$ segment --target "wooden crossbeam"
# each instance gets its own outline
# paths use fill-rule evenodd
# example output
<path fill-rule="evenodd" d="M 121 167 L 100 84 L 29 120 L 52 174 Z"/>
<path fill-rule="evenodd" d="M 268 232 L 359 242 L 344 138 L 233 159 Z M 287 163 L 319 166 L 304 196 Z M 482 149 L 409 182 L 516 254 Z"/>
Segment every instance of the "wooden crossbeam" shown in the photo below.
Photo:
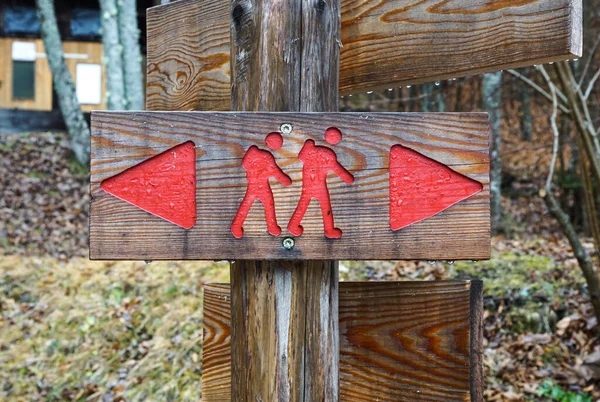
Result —
<path fill-rule="evenodd" d="M 466 282 L 341 282 L 339 294 L 340 358 L 340 401 L 413 401 L 417 400 L 438 401 L 482 401 L 483 377 L 481 361 L 482 350 L 480 345 L 482 290 L 480 281 Z M 202 383 L 203 401 L 231 401 L 230 317 L 229 284 L 212 284 L 205 287 L 204 294 L 203 376 Z"/>
<path fill-rule="evenodd" d="M 340 91 L 342 95 L 395 86 L 440 80 L 493 71 L 580 57 L 582 52 L 582 0 L 506 0 L 502 1 L 438 0 L 411 1 L 407 0 L 344 0 L 342 4 L 342 26 L 340 43 Z M 230 1 L 182 0 L 166 5 L 148 9 L 148 77 L 147 110 L 230 110 Z"/>
<path fill-rule="evenodd" d="M 439 114 L 403 113 L 284 113 L 134 112 L 93 112 L 92 119 L 91 206 L 90 217 L 90 258 L 95 259 L 139 259 L 143 260 L 178 259 L 449 259 L 489 259 L 490 251 L 488 120 L 484 113 Z M 192 227 L 189 231 L 170 222 L 168 211 L 184 207 L 171 203 L 165 206 L 164 220 L 120 199 L 119 192 L 106 185 L 101 189 L 101 182 L 187 141 L 195 143 L 197 219 L 191 222 Z M 283 230 L 280 235 L 268 233 L 263 206 L 256 200 L 243 226 L 243 235 L 234 232 L 232 224 L 248 188 L 246 173 L 242 160 L 251 147 L 266 149 L 265 136 L 288 128 L 293 132 L 283 135 L 283 147 L 273 151 L 274 161 L 293 182 L 287 187 L 283 180 L 271 179 L 277 222 Z M 332 172 L 326 180 L 331 198 L 331 208 L 326 215 L 333 215 L 336 227 L 343 231 L 341 238 L 331 238 L 324 229 L 326 218 L 314 200 L 301 223 L 305 231 L 300 235 L 288 226 L 303 192 L 303 180 L 309 184 L 319 175 L 305 173 L 298 153 L 311 141 L 336 153 L 338 162 L 354 176 L 353 184 Z M 427 209 L 430 196 L 434 206 L 464 189 L 450 181 L 451 175 L 459 175 L 479 186 L 478 191 L 435 215 L 420 221 L 423 216 L 416 216 L 412 225 L 396 230 L 392 226 L 391 215 L 396 209 L 400 217 Z M 176 186 L 157 187 L 160 183 L 147 176 L 144 190 L 163 205 L 174 190 L 180 196 L 189 191 Z M 344 136 L 337 145 L 329 145 L 323 136 L 333 126 Z M 392 151 L 399 144 L 408 154 L 405 160 L 396 159 Z M 293 249 L 282 247 L 282 241 L 287 236 L 295 237 Z M 417 199 L 396 198 L 393 194 L 403 196 L 411 192 Z M 181 178 L 177 170 L 173 170 L 177 185 Z M 443 183 L 450 183 L 449 189 L 444 191 Z"/>

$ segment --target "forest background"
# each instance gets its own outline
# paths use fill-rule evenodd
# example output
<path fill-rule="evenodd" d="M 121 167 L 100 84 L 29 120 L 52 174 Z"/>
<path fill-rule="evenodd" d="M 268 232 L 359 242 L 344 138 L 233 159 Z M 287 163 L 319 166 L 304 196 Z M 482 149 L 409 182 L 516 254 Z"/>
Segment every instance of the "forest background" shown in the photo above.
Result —
<path fill-rule="evenodd" d="M 342 280 L 435 280 L 459 278 L 484 279 L 486 401 L 600 401 L 600 92 L 600 0 L 584 0 L 584 56 L 578 60 L 342 97 L 341 111 L 447 112 L 488 111 L 492 128 L 492 189 L 493 258 L 483 262 L 341 262 Z M 65 68 L 52 0 L 37 0 L 38 14 L 67 132 L 0 134 L 0 399 L 23 401 L 125 401 L 193 401 L 201 399 L 202 292 L 204 283 L 229 280 L 226 262 L 92 262 L 88 261 L 89 151 L 89 125 L 76 100 L 72 79 Z M 110 109 L 143 109 L 143 58 L 134 0 L 100 0 Z"/>

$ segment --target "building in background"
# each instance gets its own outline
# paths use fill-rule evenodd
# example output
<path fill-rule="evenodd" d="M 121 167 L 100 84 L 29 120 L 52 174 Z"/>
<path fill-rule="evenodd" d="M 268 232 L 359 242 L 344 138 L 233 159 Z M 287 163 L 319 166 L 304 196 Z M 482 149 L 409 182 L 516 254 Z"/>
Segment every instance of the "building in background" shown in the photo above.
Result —
<path fill-rule="evenodd" d="M 50 129 L 57 124 L 63 125 L 58 112 L 58 103 L 54 94 L 52 78 L 40 33 L 40 28 L 34 0 L 7 0 L 0 3 L 0 131 L 32 131 L 31 123 L 39 122 L 41 129 Z M 66 62 L 76 87 L 77 95 L 83 111 L 101 110 L 106 108 L 106 89 L 99 5 L 98 0 L 66 1 L 55 1 L 58 24 L 62 39 Z M 155 4 L 155 0 L 138 0 L 139 25 L 142 32 L 142 46 L 145 46 L 145 9 Z M 33 114 L 28 112 L 41 112 Z"/>

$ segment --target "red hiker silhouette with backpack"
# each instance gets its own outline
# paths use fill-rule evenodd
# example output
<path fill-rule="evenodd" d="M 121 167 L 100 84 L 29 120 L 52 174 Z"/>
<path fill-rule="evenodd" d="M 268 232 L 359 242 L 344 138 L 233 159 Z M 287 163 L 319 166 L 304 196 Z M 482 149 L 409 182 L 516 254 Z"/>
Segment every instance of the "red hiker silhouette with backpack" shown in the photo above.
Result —
<path fill-rule="evenodd" d="M 354 176 L 338 162 L 336 154 L 332 149 L 322 146 L 317 146 L 313 140 L 307 140 L 297 157 L 304 163 L 302 173 L 303 183 L 301 196 L 296 209 L 288 225 L 288 231 L 295 236 L 300 236 L 303 232 L 303 228 L 300 224 L 308 208 L 310 202 L 313 198 L 318 199 L 322 212 L 325 236 L 330 239 L 342 237 L 342 231 L 334 226 L 334 221 L 329 192 L 327 185 L 327 176 L 329 172 L 334 172 L 345 182 L 351 185 L 354 181 Z M 334 145 L 340 142 L 342 138 L 341 130 L 332 127 L 326 130 L 325 139 L 329 144 Z"/>
<path fill-rule="evenodd" d="M 307 140 L 297 157 L 304 163 L 302 174 L 303 183 L 301 196 L 297 207 L 288 225 L 288 231 L 295 236 L 300 236 L 303 232 L 303 228 L 300 224 L 313 198 L 318 200 L 321 208 L 323 219 L 325 236 L 329 238 L 340 238 L 343 232 L 334 226 L 334 221 L 329 192 L 327 185 L 327 174 L 332 171 L 349 184 L 354 182 L 354 176 L 337 161 L 336 153 L 328 147 L 317 146 L 313 140 Z M 271 152 L 260 149 L 253 145 L 247 151 L 242 161 L 242 165 L 246 171 L 248 184 L 245 196 L 240 205 L 231 227 L 231 231 L 235 238 L 243 237 L 243 224 L 255 199 L 260 200 L 264 207 L 268 232 L 275 237 L 281 233 L 281 228 L 277 223 L 273 193 L 268 179 L 274 177 L 285 186 L 291 185 L 292 181 L 278 166 Z M 280 133 L 274 132 L 267 135 L 266 142 L 270 149 L 275 150 L 280 149 L 283 143 L 283 138 Z M 328 128 L 325 133 L 325 140 L 333 146 L 342 140 L 342 132 L 336 128 Z"/>
<path fill-rule="evenodd" d="M 283 172 L 277 164 L 274 157 L 271 152 L 259 148 L 253 145 L 247 151 L 242 161 L 242 165 L 245 169 L 248 183 L 246 193 L 244 198 L 231 225 L 231 231 L 235 238 L 241 238 L 243 235 L 243 224 L 253 203 L 257 198 L 263 204 L 268 232 L 275 237 L 281 233 L 281 228 L 277 223 L 274 199 L 269 180 L 269 178 L 273 177 L 285 186 L 291 185 L 292 181 L 290 177 Z M 280 149 L 283 143 L 283 138 L 281 134 L 277 132 L 273 132 L 268 135 L 265 141 L 269 148 L 273 150 Z"/>

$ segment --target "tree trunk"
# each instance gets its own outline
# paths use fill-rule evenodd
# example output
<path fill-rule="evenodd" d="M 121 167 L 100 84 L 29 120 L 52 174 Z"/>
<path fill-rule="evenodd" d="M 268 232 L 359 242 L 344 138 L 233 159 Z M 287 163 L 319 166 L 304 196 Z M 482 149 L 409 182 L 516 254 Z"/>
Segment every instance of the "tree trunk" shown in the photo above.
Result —
<path fill-rule="evenodd" d="M 525 85 L 519 88 L 519 93 L 521 102 L 521 136 L 524 141 L 532 142 L 532 126 L 531 103 L 531 95 L 529 86 Z"/>
<path fill-rule="evenodd" d="M 339 388 L 338 263 L 331 261 L 238 261 L 231 264 L 232 358 L 232 400 L 244 402 L 269 401 L 338 401 Z M 269 0 L 232 0 L 232 49 L 231 53 L 232 105 L 233 110 L 292 111 L 338 111 L 340 13 L 338 0 L 311 1 L 307 0 L 292 0 L 284 2 Z"/>
<path fill-rule="evenodd" d="M 62 44 L 57 24 L 53 0 L 36 0 L 37 11 L 41 29 L 41 33 L 53 78 L 54 87 L 58 96 L 59 106 L 69 133 L 71 148 L 77 160 L 84 165 L 88 166 L 90 158 L 90 130 L 79 105 L 74 85 L 64 59 Z"/>
<path fill-rule="evenodd" d="M 119 26 L 119 31 L 123 52 L 124 81 L 127 109 L 132 110 L 143 110 L 145 106 L 145 96 L 143 84 L 143 79 L 142 58 L 140 48 L 140 38 L 138 24 L 136 0 L 121 0 L 118 16 Z"/>
<path fill-rule="evenodd" d="M 435 86 L 433 83 L 427 83 L 420 86 L 421 91 L 421 111 L 426 113 L 433 111 L 433 94 Z"/>
<path fill-rule="evenodd" d="M 417 90 L 417 86 L 413 85 L 411 86 L 407 86 L 408 90 L 408 111 L 412 112 L 416 112 L 417 110 L 417 101 L 418 95 Z"/>
<path fill-rule="evenodd" d="M 490 123 L 492 131 L 490 185 L 492 228 L 494 233 L 498 233 L 501 229 L 501 161 L 500 156 L 501 134 L 500 127 L 501 129 L 501 101 L 502 71 L 494 73 L 486 74 L 483 79 L 483 108 L 490 114 Z"/>
<path fill-rule="evenodd" d="M 446 84 L 442 83 L 437 88 L 436 94 L 437 112 L 442 113 L 446 111 L 444 95 L 445 91 L 445 85 Z"/>
<path fill-rule="evenodd" d="M 409 111 L 408 106 L 407 100 L 406 99 L 409 95 L 404 96 L 406 95 L 404 94 L 409 92 L 405 89 L 407 88 L 399 87 L 398 89 L 398 93 L 397 110 L 400 112 L 405 112 Z"/>
<path fill-rule="evenodd" d="M 116 0 L 100 0 L 102 28 L 102 36 L 106 69 L 107 97 L 107 105 L 109 110 L 122 110 L 126 108 L 125 101 L 125 91 L 123 71 L 123 49 L 119 38 L 118 9 Z"/>
<path fill-rule="evenodd" d="M 455 82 L 457 82 L 455 106 L 454 111 L 457 112 L 462 112 L 463 108 L 463 98 L 462 100 L 463 94 L 463 87 L 465 83 L 465 80 L 461 79 L 457 81 Z"/>
<path fill-rule="evenodd" d="M 558 221 L 572 248 L 579 265 L 582 270 L 588 286 L 588 290 L 590 294 L 590 299 L 598 322 L 600 323 L 600 275 L 594 267 L 593 261 L 584 248 L 572 224 L 568 215 L 563 212 L 553 194 L 547 193 L 544 198 L 550 211 Z"/>

